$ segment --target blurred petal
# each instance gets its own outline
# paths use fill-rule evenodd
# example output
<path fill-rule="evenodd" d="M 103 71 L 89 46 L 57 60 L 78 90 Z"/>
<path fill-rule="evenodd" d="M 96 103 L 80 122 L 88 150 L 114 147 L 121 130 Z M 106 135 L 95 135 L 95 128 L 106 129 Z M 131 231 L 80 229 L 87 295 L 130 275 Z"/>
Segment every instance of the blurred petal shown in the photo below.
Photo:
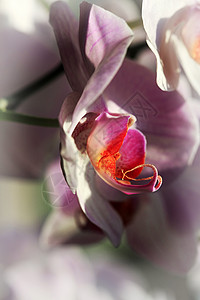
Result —
<path fill-rule="evenodd" d="M 185 233 L 187 234 L 195 231 L 199 229 L 200 223 L 200 200 L 199 181 L 200 159 L 200 150 L 198 150 L 197 155 L 192 166 L 189 166 L 179 178 L 172 184 L 166 188 L 161 190 L 165 203 L 165 207 L 167 215 L 168 221 L 178 233 Z"/>
<path fill-rule="evenodd" d="M 158 193 L 150 195 L 149 202 L 143 203 L 135 215 L 130 225 L 127 229 L 127 234 L 130 245 L 134 250 L 148 259 L 170 271 L 180 274 L 187 272 L 190 269 L 194 262 L 196 254 L 196 247 L 197 245 L 195 236 L 191 234 L 182 234 L 178 233 L 171 228 L 167 222 L 167 219 L 165 214 L 165 210 L 162 203 L 162 199 L 158 198 Z"/>
<path fill-rule="evenodd" d="M 87 81 L 88 77 L 87 70 L 85 67 L 80 51 L 78 37 L 78 22 L 73 15 L 70 10 L 67 4 L 61 1 L 58 1 L 51 6 L 50 17 L 50 22 L 53 27 L 59 49 L 62 61 L 65 71 L 66 75 L 71 86 L 74 91 L 82 91 Z"/>
<path fill-rule="evenodd" d="M 3 121 L 0 121 L 1 126 L 0 131 L 0 142 L 1 146 L 0 153 L 0 175 L 7 176 L 17 176 L 27 178 L 37 178 L 42 176 L 46 167 L 51 159 L 58 155 L 58 149 L 57 144 L 59 140 L 59 130 L 55 128 L 47 128 Z M 49 72 L 58 64 L 58 59 L 54 52 L 53 47 L 49 48 L 49 45 L 38 37 L 38 32 L 28 35 L 19 32 L 10 27 L 2 26 L 0 29 L 0 37 L 3 42 L 0 48 L 0 70 L 1 68 L 0 80 L 1 84 L 0 89 L 0 97 L 8 97 L 24 88 Z M 49 118 L 57 118 L 63 98 L 71 90 L 65 78 L 62 74 L 48 85 L 44 86 L 36 92 L 26 98 L 17 110 L 18 112 L 26 114 Z M 44 26 L 47 32 L 47 36 L 53 46 L 52 41 L 49 37 L 48 32 L 48 27 Z"/>
<path fill-rule="evenodd" d="M 68 216 L 58 210 L 53 212 L 46 220 L 41 233 L 40 238 L 40 242 L 41 246 L 45 248 L 49 248 L 54 247 L 61 244 L 82 244 L 80 245 L 94 243 L 101 241 L 104 237 L 104 234 L 100 230 L 87 220 L 87 219 L 83 214 L 79 208 L 74 216 Z"/>

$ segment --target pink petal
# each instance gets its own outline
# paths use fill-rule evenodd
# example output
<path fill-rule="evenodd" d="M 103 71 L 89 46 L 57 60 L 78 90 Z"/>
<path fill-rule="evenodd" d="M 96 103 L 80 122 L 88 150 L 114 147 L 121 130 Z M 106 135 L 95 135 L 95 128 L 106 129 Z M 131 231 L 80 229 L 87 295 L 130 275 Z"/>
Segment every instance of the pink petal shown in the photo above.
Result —
<path fill-rule="evenodd" d="M 123 225 L 120 217 L 116 211 L 112 207 L 112 206 L 99 195 L 95 188 L 94 177 L 94 170 L 91 164 L 90 164 L 88 156 L 84 153 L 81 153 L 76 146 L 74 138 L 68 132 L 70 124 L 70 113 L 68 116 L 68 103 L 70 108 L 71 107 L 70 103 L 75 103 L 78 96 L 76 93 L 72 93 L 66 100 L 63 105 L 62 110 L 60 117 L 60 121 L 63 126 L 61 134 L 61 152 L 63 168 L 64 170 L 66 179 L 72 191 L 77 194 L 78 199 L 81 207 L 83 211 L 92 223 L 96 224 L 99 227 L 106 233 L 114 245 L 119 245 L 121 237 L 123 230 Z"/>
<path fill-rule="evenodd" d="M 200 221 L 200 196 L 199 185 L 200 163 L 200 149 L 199 149 L 192 165 L 187 168 L 180 177 L 169 186 L 165 188 L 161 191 L 165 204 L 168 221 L 177 233 L 184 234 L 192 233 L 199 229 Z"/>
<path fill-rule="evenodd" d="M 118 70 L 123 60 L 126 53 L 126 50 L 133 37 L 132 32 L 124 20 L 123 20 L 109 12 L 93 4 L 90 11 L 90 5 L 85 2 L 81 6 L 81 10 L 83 9 L 88 12 L 89 15 L 87 33 L 85 48 L 86 54 L 95 67 L 95 70 L 87 84 L 79 101 L 74 112 L 72 126 L 70 130 L 72 132 L 80 119 L 87 113 L 88 109 L 103 92 L 106 87 L 110 82 Z"/>
<path fill-rule="evenodd" d="M 54 31 L 59 49 L 62 61 L 65 71 L 66 75 L 71 86 L 74 91 L 82 91 L 88 79 L 88 73 L 81 56 L 79 45 L 78 36 L 78 23 L 77 21 L 69 9 L 67 4 L 61 1 L 58 1 L 51 6 L 50 17 L 50 21 Z"/>
<path fill-rule="evenodd" d="M 55 209 L 59 209 L 59 210 L 67 215 L 71 215 L 73 216 L 77 210 L 80 210 L 80 206 L 78 200 L 77 195 L 72 193 L 72 192 L 66 182 L 61 169 L 60 163 L 60 159 L 58 159 L 52 163 L 48 168 L 47 173 L 46 171 L 45 189 L 43 189 L 43 197 L 47 196 L 49 199 L 51 206 Z"/>
<path fill-rule="evenodd" d="M 135 178 L 141 173 L 142 169 L 142 168 L 130 172 L 130 170 L 136 167 L 136 166 L 144 164 L 145 159 L 146 147 L 146 140 L 142 133 L 139 131 L 135 129 L 129 129 L 126 136 L 125 137 L 122 145 L 119 151 L 120 155 L 120 157 L 116 162 L 116 168 L 119 170 L 123 169 L 124 173 L 125 172 L 129 170 L 128 175 L 130 177 Z M 116 177 L 120 177 L 118 173 Z"/>
<path fill-rule="evenodd" d="M 152 198 L 149 203 L 143 203 L 135 215 L 130 225 L 127 229 L 127 234 L 129 243 L 132 248 L 141 255 L 153 262 L 169 270 L 179 274 L 184 274 L 191 268 L 194 262 L 196 254 L 196 239 L 194 234 L 182 234 L 178 233 L 172 229 L 167 221 L 164 207 L 161 199 L 155 194 L 151 194 Z"/>
<path fill-rule="evenodd" d="M 120 153 L 119 151 L 122 145 L 128 129 L 129 123 L 131 123 L 134 119 L 129 116 L 112 115 L 107 113 L 102 113 L 96 120 L 96 124 L 94 124 L 93 129 L 88 139 L 87 146 L 87 152 L 94 167 L 96 171 L 102 179 L 113 187 L 125 193 L 131 194 L 140 193 L 144 191 L 153 191 L 157 190 L 161 183 L 161 178 L 158 177 L 157 171 L 155 167 L 151 165 L 139 165 L 134 166 L 134 171 L 130 173 L 139 174 L 144 166 L 150 167 L 153 171 L 153 177 L 147 179 L 151 179 L 148 183 L 141 185 L 135 185 L 131 184 L 129 180 L 120 180 L 116 180 L 119 174 L 121 179 L 122 179 L 122 172 L 120 175 L 119 170 L 116 171 L 116 161 L 119 159 Z M 135 154 L 142 149 L 143 158 L 140 157 L 137 161 L 133 161 L 133 164 L 129 164 L 132 166 L 139 162 L 144 161 L 144 137 L 137 132 L 139 137 L 133 140 L 140 145 L 135 145 L 135 150 L 131 154 Z M 125 147 L 128 147 L 127 139 L 125 142 Z M 128 153 L 126 153 L 126 156 L 130 157 Z M 127 166 L 127 163 L 121 165 Z M 156 185 L 158 179 L 159 183 Z M 122 153 L 124 151 L 122 148 Z"/>
<path fill-rule="evenodd" d="M 98 164 L 103 156 L 116 154 L 119 150 L 122 144 L 127 132 L 128 128 L 128 121 L 131 116 L 113 116 L 107 113 L 103 113 L 97 118 L 87 142 L 87 152 L 93 165 L 98 169 Z"/>
<path fill-rule="evenodd" d="M 65 214 L 58 210 L 49 215 L 45 222 L 40 235 L 40 242 L 41 246 L 48 249 L 49 248 L 61 245 L 62 244 L 78 244 L 82 245 L 87 244 L 96 243 L 104 238 L 104 234 L 97 228 L 96 229 L 94 225 L 90 227 L 89 222 L 83 214 L 79 208 L 74 216 L 66 216 Z M 81 222 L 83 223 L 81 226 Z"/>
<path fill-rule="evenodd" d="M 129 114 L 136 116 L 137 120 L 135 124 L 137 128 L 144 134 L 147 139 L 147 151 L 146 162 L 156 166 L 162 177 L 167 173 L 170 178 L 173 172 L 178 172 L 192 161 L 197 150 L 199 142 L 199 128 L 198 121 L 189 103 L 177 92 L 163 92 L 156 85 L 153 73 L 145 68 L 129 60 L 125 60 L 121 68 L 113 80 L 104 93 L 107 101 L 108 110 L 117 113 L 123 111 Z"/>

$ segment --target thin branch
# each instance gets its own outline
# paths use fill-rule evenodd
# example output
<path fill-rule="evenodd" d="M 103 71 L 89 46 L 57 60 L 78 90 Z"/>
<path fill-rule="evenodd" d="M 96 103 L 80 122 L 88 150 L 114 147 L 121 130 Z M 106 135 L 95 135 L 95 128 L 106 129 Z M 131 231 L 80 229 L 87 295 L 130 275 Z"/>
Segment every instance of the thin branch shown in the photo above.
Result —
<path fill-rule="evenodd" d="M 29 125 L 47 127 L 59 127 L 59 124 L 58 119 L 44 118 L 27 115 L 17 113 L 10 111 L 6 111 L 0 110 L 0 122 L 1 120 L 14 122 L 21 123 Z"/>
<path fill-rule="evenodd" d="M 61 75 L 64 72 L 62 64 L 61 63 L 55 67 L 50 73 L 46 74 L 34 82 L 30 84 L 23 89 L 7 97 L 5 97 L 8 103 L 6 108 L 9 110 L 13 110 L 17 108 L 26 98 L 36 92 L 40 89 L 48 84 L 52 81 L 57 77 Z"/>

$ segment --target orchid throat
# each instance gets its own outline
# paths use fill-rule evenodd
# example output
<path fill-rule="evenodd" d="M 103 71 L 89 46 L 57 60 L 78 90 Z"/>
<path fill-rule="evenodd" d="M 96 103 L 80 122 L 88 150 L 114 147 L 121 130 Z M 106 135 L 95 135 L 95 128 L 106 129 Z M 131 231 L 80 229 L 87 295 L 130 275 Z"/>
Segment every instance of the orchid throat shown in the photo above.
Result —
<path fill-rule="evenodd" d="M 75 129 L 73 135 L 76 144 L 79 150 L 85 148 L 87 154 L 97 174 L 107 183 L 113 187 L 127 194 L 137 194 L 146 191 L 155 192 L 161 185 L 162 179 L 158 174 L 156 167 L 150 164 L 145 164 L 146 146 L 146 138 L 140 131 L 134 128 L 136 119 L 133 115 L 112 114 L 107 112 L 103 112 L 99 116 L 91 113 L 84 116 Z M 141 177 L 141 173 L 145 167 L 153 169 L 153 176 Z"/>

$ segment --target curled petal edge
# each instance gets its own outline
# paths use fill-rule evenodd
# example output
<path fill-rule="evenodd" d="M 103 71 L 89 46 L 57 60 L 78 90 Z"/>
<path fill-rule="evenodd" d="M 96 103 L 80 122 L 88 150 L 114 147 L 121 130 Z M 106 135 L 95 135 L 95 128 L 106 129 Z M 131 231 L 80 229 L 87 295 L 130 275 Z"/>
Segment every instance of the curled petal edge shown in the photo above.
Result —
<path fill-rule="evenodd" d="M 125 172 L 124 175 L 128 179 L 132 180 L 133 181 L 145 181 L 150 180 L 149 183 L 142 185 L 133 185 L 125 184 L 121 183 L 124 181 L 117 181 L 120 186 L 118 189 L 127 194 L 138 194 L 142 192 L 154 192 L 158 190 L 161 187 L 162 183 L 162 178 L 159 174 L 158 176 L 158 172 L 155 166 L 151 164 L 142 164 L 135 167 L 131 170 Z M 139 168 L 145 168 L 143 167 L 148 167 L 152 169 L 154 174 L 153 175 L 153 176 L 145 178 L 130 178 L 126 175 L 129 171 L 133 171 Z M 132 193 L 131 191 L 132 189 Z"/>

